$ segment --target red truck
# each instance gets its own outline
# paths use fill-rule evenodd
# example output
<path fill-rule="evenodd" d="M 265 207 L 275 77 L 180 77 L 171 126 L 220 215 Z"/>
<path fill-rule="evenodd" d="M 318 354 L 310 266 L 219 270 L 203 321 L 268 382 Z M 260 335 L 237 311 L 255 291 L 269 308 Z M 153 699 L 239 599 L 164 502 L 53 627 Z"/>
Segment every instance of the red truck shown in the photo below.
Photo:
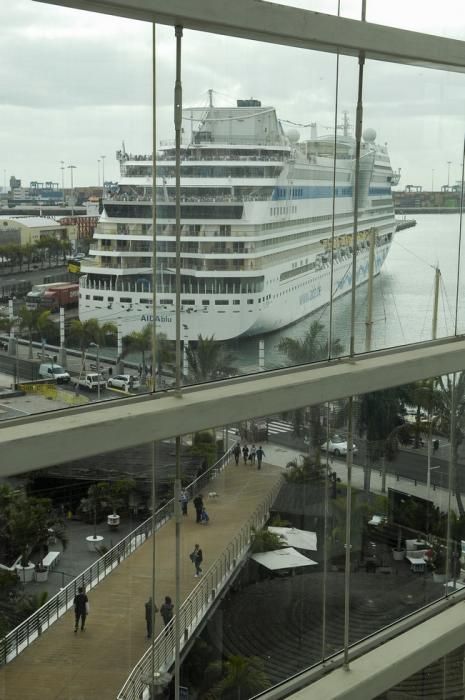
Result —
<path fill-rule="evenodd" d="M 43 308 L 53 311 L 57 311 L 61 306 L 68 308 L 78 306 L 79 298 L 79 284 L 64 282 L 62 283 L 55 283 L 48 285 L 36 285 L 33 289 L 26 297 L 26 305 L 28 309 Z"/>
<path fill-rule="evenodd" d="M 52 311 L 57 310 L 61 307 L 69 308 L 78 306 L 79 298 L 79 285 L 75 284 L 63 283 L 63 285 L 57 285 L 45 291 L 42 297 L 41 306 Z"/>

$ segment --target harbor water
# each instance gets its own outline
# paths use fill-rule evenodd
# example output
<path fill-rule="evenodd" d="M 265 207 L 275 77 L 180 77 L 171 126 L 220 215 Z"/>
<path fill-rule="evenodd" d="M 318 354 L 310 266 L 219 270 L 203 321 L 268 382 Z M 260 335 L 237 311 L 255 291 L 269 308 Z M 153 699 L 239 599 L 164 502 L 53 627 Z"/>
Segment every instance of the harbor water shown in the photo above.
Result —
<path fill-rule="evenodd" d="M 437 333 L 438 338 L 465 332 L 464 292 L 459 261 L 460 225 L 460 214 L 416 215 L 417 226 L 396 232 L 390 251 L 380 274 L 375 278 L 373 286 L 373 319 L 372 350 L 430 340 L 432 336 L 432 324 L 435 268 L 439 267 L 441 273 Z M 285 366 L 289 360 L 278 351 L 279 341 L 285 337 L 302 339 L 313 321 L 317 320 L 324 326 L 326 334 L 332 322 L 332 339 L 338 339 L 347 354 L 350 340 L 351 295 L 347 294 L 333 303 L 331 323 L 329 305 L 320 309 L 297 323 L 263 337 L 265 349 L 265 370 Z M 241 373 L 257 371 L 259 367 L 258 352 L 259 338 L 254 337 L 228 342 L 227 346 L 235 355 L 235 363 Z M 357 288 L 356 299 L 355 332 L 357 353 L 365 351 L 367 284 Z"/>

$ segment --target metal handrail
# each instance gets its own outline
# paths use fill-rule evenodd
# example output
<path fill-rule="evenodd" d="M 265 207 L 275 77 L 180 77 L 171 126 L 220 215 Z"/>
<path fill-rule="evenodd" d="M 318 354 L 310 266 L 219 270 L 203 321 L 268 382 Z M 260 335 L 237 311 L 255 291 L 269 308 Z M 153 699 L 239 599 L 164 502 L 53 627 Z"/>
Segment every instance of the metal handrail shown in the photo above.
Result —
<path fill-rule="evenodd" d="M 0 640 L 0 665 L 4 665 L 10 662 L 71 608 L 79 587 L 83 586 L 88 590 L 92 589 L 147 540 L 152 535 L 152 516 L 150 516 L 100 558 L 76 577 L 29 617 Z M 190 497 L 199 491 L 205 484 L 216 476 L 231 460 L 232 452 L 232 446 L 218 461 L 186 487 Z M 174 514 L 174 498 L 155 512 L 155 531 L 163 526 Z"/>
<path fill-rule="evenodd" d="M 269 516 L 269 511 L 281 486 L 282 480 L 278 480 L 264 500 L 225 548 L 222 554 L 218 557 L 180 607 L 180 648 L 183 649 L 208 610 L 214 603 L 220 591 L 225 587 L 238 565 L 246 556 L 250 546 L 252 531 L 263 526 Z M 165 672 L 173 665 L 175 652 L 175 620 L 174 616 L 153 642 L 154 650 L 150 646 L 134 668 L 117 696 L 117 700 L 138 700 L 142 697 L 152 670 L 152 658 L 154 658 L 154 671 Z"/>

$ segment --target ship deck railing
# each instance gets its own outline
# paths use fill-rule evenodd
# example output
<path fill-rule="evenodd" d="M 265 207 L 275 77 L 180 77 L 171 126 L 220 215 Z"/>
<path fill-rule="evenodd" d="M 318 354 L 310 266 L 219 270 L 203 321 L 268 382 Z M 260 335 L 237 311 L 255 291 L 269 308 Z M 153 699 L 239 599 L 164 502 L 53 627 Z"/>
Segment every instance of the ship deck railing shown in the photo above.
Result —
<path fill-rule="evenodd" d="M 241 203 L 247 201 L 265 201 L 270 200 L 270 194 L 258 195 L 237 195 L 230 194 L 226 195 L 205 196 L 203 197 L 197 196 L 181 197 L 181 204 L 186 203 L 209 202 L 213 203 L 222 202 L 237 202 Z M 126 193 L 110 195 L 105 201 L 112 202 L 147 202 L 151 203 L 152 199 L 151 195 L 132 195 Z M 157 198 L 156 203 L 159 206 L 169 202 L 175 203 L 176 199 L 174 195 L 169 195 Z"/>

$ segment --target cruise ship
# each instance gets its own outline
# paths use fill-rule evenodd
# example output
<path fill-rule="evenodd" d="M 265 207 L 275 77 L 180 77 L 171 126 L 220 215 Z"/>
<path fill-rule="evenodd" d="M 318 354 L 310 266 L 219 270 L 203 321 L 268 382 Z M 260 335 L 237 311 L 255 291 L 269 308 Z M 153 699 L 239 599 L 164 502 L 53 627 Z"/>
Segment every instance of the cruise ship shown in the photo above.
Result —
<path fill-rule="evenodd" d="M 273 107 L 264 107 L 258 99 L 238 100 L 235 107 L 208 106 L 183 110 L 184 142 L 181 147 L 181 316 L 182 340 L 197 340 L 199 335 L 220 340 L 267 333 L 294 323 L 352 288 L 352 240 L 355 191 L 355 142 L 345 118 L 342 133 L 319 135 L 314 124 L 308 138 L 302 138 L 296 128 L 284 129 Z M 102 212 L 87 259 L 81 265 L 79 315 L 82 321 L 90 318 L 117 323 L 123 336 L 152 323 L 152 156 L 128 154 L 124 146 L 117 154 L 121 176 L 117 185 L 106 186 Z M 375 242 L 375 274 L 379 273 L 389 250 L 396 225 L 391 190 L 400 177 L 392 169 L 386 147 L 377 143 L 374 129 L 365 129 L 361 146 L 358 187 L 357 285 L 367 281 L 370 240 Z M 156 159 L 156 327 L 170 339 L 175 339 L 175 144 L 166 142 L 159 147 Z"/>

